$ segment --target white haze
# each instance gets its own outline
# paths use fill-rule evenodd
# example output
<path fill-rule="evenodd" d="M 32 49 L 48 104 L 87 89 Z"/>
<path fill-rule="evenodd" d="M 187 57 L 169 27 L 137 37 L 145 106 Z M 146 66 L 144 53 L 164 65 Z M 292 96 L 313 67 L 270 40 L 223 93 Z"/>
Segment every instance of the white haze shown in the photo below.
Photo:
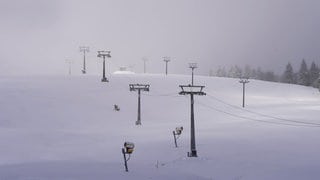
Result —
<path fill-rule="evenodd" d="M 32 0 L 26 1 L 10 0 L 0 0 L 0 18 L 1 22 L 0 35 L 0 63 L 0 74 L 60 74 L 67 73 L 67 66 L 65 59 L 74 59 L 73 73 L 80 73 L 82 57 L 77 48 L 83 45 L 90 46 L 91 51 L 88 55 L 88 73 L 96 74 L 101 72 L 100 65 L 101 61 L 96 56 L 96 50 L 111 50 L 112 59 L 108 59 L 108 72 L 117 70 L 121 66 L 130 66 L 134 72 L 143 72 L 143 66 L 142 57 L 148 57 L 147 72 L 162 73 L 164 69 L 163 56 L 170 56 L 172 60 L 169 65 L 169 73 L 188 73 L 187 62 L 198 62 L 200 68 L 195 73 L 202 74 L 207 74 L 210 68 L 214 69 L 220 66 L 241 65 L 250 64 L 254 67 L 260 66 L 264 70 L 274 70 L 280 73 L 290 60 L 296 67 L 304 57 L 308 62 L 315 61 L 319 64 L 319 55 L 320 39 L 318 35 L 320 25 L 319 21 L 320 13 L 320 1 L 314 0 L 245 0 L 241 1 L 233 0 L 138 0 L 134 1 L 126 0 L 94 0 L 90 1 L 62 0 L 51 1 L 47 0 Z"/>

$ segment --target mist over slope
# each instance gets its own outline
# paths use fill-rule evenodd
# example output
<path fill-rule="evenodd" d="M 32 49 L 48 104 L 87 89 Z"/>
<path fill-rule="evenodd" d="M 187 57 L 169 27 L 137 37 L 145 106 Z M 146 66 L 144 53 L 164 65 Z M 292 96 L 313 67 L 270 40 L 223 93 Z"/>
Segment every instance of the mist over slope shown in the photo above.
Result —
<path fill-rule="evenodd" d="M 251 80 L 246 86 L 246 108 L 242 108 L 242 86 L 237 79 L 195 76 L 195 85 L 204 85 L 207 96 L 195 96 L 196 143 L 199 158 L 190 158 L 185 155 L 190 149 L 190 97 L 177 94 L 182 90 L 178 86 L 190 84 L 191 77 L 179 75 L 125 74 L 118 74 L 109 76 L 110 83 L 102 83 L 99 76 L 81 76 L 7 77 L 0 78 L 0 145 L 0 179 L 129 179 L 293 179 L 319 179 L 320 156 L 318 156 L 320 128 L 320 96 L 317 89 L 301 86 Z M 142 126 L 136 126 L 137 112 L 137 92 L 130 92 L 129 87 L 131 83 L 141 83 L 150 84 L 150 92 L 142 92 L 141 98 L 142 108 Z M 129 162 L 129 173 L 124 172 L 123 160 L 121 149 L 125 141 L 134 142 L 136 146 Z M 179 148 L 174 147 L 172 132 L 178 126 L 183 126 L 184 130 L 178 141 Z M 121 111 L 113 111 L 114 104 L 119 105 Z"/>

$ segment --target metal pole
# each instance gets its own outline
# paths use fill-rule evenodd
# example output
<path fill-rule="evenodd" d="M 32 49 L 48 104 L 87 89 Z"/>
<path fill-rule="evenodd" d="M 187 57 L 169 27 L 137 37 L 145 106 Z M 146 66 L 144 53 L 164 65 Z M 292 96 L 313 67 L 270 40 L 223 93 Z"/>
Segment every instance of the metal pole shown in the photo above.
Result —
<path fill-rule="evenodd" d="M 86 51 L 84 49 L 83 53 L 84 51 L 84 55 L 83 68 L 83 74 L 87 73 L 86 72 L 86 60 L 85 62 L 86 58 L 85 60 Z"/>
<path fill-rule="evenodd" d="M 242 106 L 244 109 L 245 105 L 245 84 L 250 82 L 248 80 L 248 79 L 241 78 L 239 82 L 243 84 L 243 97 Z"/>
<path fill-rule="evenodd" d="M 174 141 L 176 149 L 178 146 L 177 145 L 177 141 L 175 131 L 173 131 Z"/>
<path fill-rule="evenodd" d="M 168 73 L 168 62 L 170 61 L 170 57 L 163 57 L 166 64 L 166 67 L 165 72 L 167 76 Z"/>
<path fill-rule="evenodd" d="M 106 81 L 105 70 L 105 56 L 103 56 L 103 76 L 102 81 L 105 82 Z"/>
<path fill-rule="evenodd" d="M 142 59 L 144 63 L 143 72 L 146 73 L 146 61 L 147 61 L 149 60 L 145 57 L 142 58 Z"/>
<path fill-rule="evenodd" d="M 197 157 L 196 145 L 195 140 L 195 130 L 194 115 L 194 98 L 193 96 L 195 95 L 191 94 L 190 93 L 191 99 L 191 152 L 190 157 Z"/>
<path fill-rule="evenodd" d="M 136 125 L 141 125 L 141 107 L 140 109 L 141 104 L 140 99 L 141 99 L 141 95 L 139 94 L 141 94 L 141 90 L 139 88 L 138 93 L 138 115 Z"/>
<path fill-rule="evenodd" d="M 134 123 L 137 125 L 141 125 L 141 91 L 149 91 L 149 86 L 151 85 L 145 84 L 129 84 L 130 91 L 138 91 L 138 108 L 137 121 Z"/>
<path fill-rule="evenodd" d="M 80 52 L 83 52 L 83 69 L 81 70 L 82 72 L 82 74 L 86 74 L 86 52 L 89 52 L 89 47 L 81 46 L 80 47 Z"/>
<path fill-rule="evenodd" d="M 193 87 L 194 83 L 194 69 L 197 68 L 197 64 L 195 63 L 189 63 L 189 68 L 191 68 L 192 72 L 192 82 L 191 84 Z"/>
<path fill-rule="evenodd" d="M 190 84 L 188 85 L 180 85 L 180 88 L 183 90 L 178 94 L 183 95 L 190 94 L 191 102 L 191 124 L 190 128 L 191 132 L 190 138 L 191 140 L 190 144 L 191 152 L 188 152 L 188 157 L 197 157 L 196 145 L 195 134 L 195 130 L 194 113 L 194 95 L 206 95 L 206 93 L 202 92 L 202 91 L 205 86 L 191 86 Z M 184 88 L 190 88 L 190 91 L 185 91 Z M 194 88 L 199 88 L 199 90 L 197 91 L 194 90 Z"/>
<path fill-rule="evenodd" d="M 103 56 L 103 79 L 107 78 L 105 76 L 105 56 Z"/>
<path fill-rule="evenodd" d="M 69 75 L 71 75 L 71 62 L 69 62 Z"/>
<path fill-rule="evenodd" d="M 167 76 L 168 69 L 167 64 L 168 66 L 168 61 L 164 61 L 166 62 L 166 74 Z"/>
<path fill-rule="evenodd" d="M 243 82 L 243 102 L 242 107 L 245 107 L 245 82 Z"/>
<path fill-rule="evenodd" d="M 125 169 L 126 172 L 128 172 L 127 161 L 126 157 L 125 150 L 126 149 L 122 148 L 122 152 L 124 157 Z"/>
<path fill-rule="evenodd" d="M 111 51 L 98 51 L 98 55 L 96 55 L 100 58 L 103 57 L 103 76 L 101 80 L 103 82 L 108 82 L 107 78 L 106 77 L 105 70 L 106 72 L 105 63 L 105 58 L 108 57 L 110 58 L 111 57 L 110 52 Z"/>
<path fill-rule="evenodd" d="M 193 84 L 194 80 L 194 76 L 193 78 L 194 74 L 193 72 L 194 68 L 192 68 L 192 85 L 191 83 L 192 87 L 194 83 Z"/>

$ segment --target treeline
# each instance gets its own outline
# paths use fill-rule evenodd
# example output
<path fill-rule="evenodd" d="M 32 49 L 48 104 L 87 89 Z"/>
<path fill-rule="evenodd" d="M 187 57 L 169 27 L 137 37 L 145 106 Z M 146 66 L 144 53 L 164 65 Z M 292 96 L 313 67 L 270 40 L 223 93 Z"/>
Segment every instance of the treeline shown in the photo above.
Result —
<path fill-rule="evenodd" d="M 219 67 L 216 71 L 216 72 L 211 71 L 209 76 L 226 77 L 235 78 L 246 77 L 246 78 L 262 80 L 267 81 L 278 82 L 280 78 L 280 77 L 273 72 L 271 71 L 264 71 L 260 68 L 255 69 L 247 65 L 243 68 L 240 67 L 236 65 L 234 66 L 229 67 L 231 68 Z"/>
<path fill-rule="evenodd" d="M 306 86 L 319 87 L 319 76 L 320 70 L 318 65 L 313 62 L 312 63 L 309 69 L 308 66 L 305 61 L 306 60 L 302 60 L 299 71 L 297 72 L 294 71 L 292 66 L 291 63 L 288 63 L 284 72 L 281 78 L 281 82 L 286 83 L 293 84 L 297 84 Z"/>
<path fill-rule="evenodd" d="M 246 77 L 252 79 L 254 79 L 275 82 L 279 82 L 293 84 L 297 84 L 306 86 L 310 86 L 318 88 L 319 86 L 319 76 L 320 70 L 318 65 L 313 61 L 309 69 L 307 64 L 303 58 L 301 63 L 299 71 L 295 72 L 291 64 L 292 63 L 288 63 L 282 75 L 278 75 L 271 71 L 264 71 L 259 68 L 253 68 L 247 65 L 243 68 L 236 65 L 231 67 L 227 69 L 224 67 L 219 67 L 216 72 L 210 71 L 210 76 L 225 77 L 235 78 Z"/>

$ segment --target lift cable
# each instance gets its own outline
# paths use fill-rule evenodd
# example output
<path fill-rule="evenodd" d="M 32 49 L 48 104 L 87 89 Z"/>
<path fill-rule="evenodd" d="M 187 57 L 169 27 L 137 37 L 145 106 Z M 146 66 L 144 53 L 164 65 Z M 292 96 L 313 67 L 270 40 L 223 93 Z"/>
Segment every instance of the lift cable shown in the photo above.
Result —
<path fill-rule="evenodd" d="M 293 120 L 282 118 L 277 117 L 269 115 L 256 112 L 242 108 L 239 107 L 228 103 L 208 93 L 207 92 L 207 96 L 221 103 L 229 106 L 235 109 L 239 109 L 239 110 L 247 112 L 264 117 L 270 118 L 271 119 L 285 121 L 290 123 L 278 122 L 273 122 L 268 120 L 258 119 L 253 118 L 245 116 L 239 115 L 221 110 L 222 109 L 215 108 L 204 103 L 202 103 L 198 101 L 195 103 L 197 103 L 203 106 L 211 109 L 231 116 L 236 117 L 243 119 L 249 120 L 266 123 L 272 124 L 283 125 L 301 127 L 320 127 L 320 124 L 318 123 L 305 122 L 296 120 Z M 175 91 L 171 93 L 161 94 L 147 94 L 143 93 L 144 95 L 149 96 L 157 96 L 162 97 L 160 96 L 177 97 L 185 97 L 183 96 L 177 96 Z"/>
<path fill-rule="evenodd" d="M 320 126 L 320 124 L 318 123 L 307 122 L 296 120 L 287 119 L 273 116 L 257 112 L 242 108 L 228 103 L 208 93 L 207 92 L 207 96 L 213 99 L 214 99 L 219 102 L 229 106 L 233 108 L 248 112 L 253 114 L 269 118 L 278 120 L 290 122 L 294 123 L 305 124 L 311 125 Z"/>
<path fill-rule="evenodd" d="M 161 96 L 176 97 L 182 97 L 176 94 L 178 93 L 175 92 L 173 93 L 160 94 L 152 93 L 154 94 L 149 94 L 143 93 L 141 94 L 148 96 Z"/>
<path fill-rule="evenodd" d="M 298 127 L 320 127 L 319 125 L 302 124 L 283 123 L 281 122 L 273 122 L 268 120 L 258 119 L 250 117 L 234 114 L 217 108 L 213 107 L 201 102 L 197 101 L 195 102 L 200 105 L 208 108 L 213 110 L 217 112 L 223 113 L 231 116 L 243 119 L 248 120 L 259 122 L 273 124 L 282 125 Z"/>

